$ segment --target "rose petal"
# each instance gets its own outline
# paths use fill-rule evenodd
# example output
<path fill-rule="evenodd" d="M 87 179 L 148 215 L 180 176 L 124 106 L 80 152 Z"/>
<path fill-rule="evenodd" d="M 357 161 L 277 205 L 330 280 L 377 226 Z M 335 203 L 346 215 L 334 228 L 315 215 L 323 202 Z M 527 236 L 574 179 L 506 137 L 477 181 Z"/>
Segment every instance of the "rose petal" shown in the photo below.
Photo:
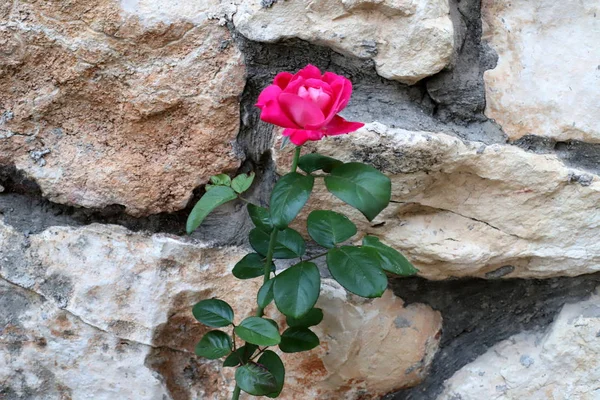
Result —
<path fill-rule="evenodd" d="M 293 77 L 293 76 L 294 75 L 289 72 L 281 72 L 275 76 L 274 81 L 273 83 L 281 88 L 282 90 L 285 89 Z"/>
<path fill-rule="evenodd" d="M 321 80 L 322 76 L 320 70 L 315 66 L 310 64 L 303 68 L 302 70 L 298 71 L 297 76 L 301 76 L 305 79 L 309 79 L 312 78 Z"/>
<path fill-rule="evenodd" d="M 256 104 L 257 107 L 261 108 L 261 112 L 260 119 L 266 122 L 286 128 L 298 128 L 299 126 L 292 121 L 281 108 L 277 98 L 282 92 L 280 87 L 276 85 L 270 85 L 262 91 Z"/>
<path fill-rule="evenodd" d="M 311 127 L 308 129 L 315 129 L 312 127 L 321 127 L 324 122 L 324 115 L 320 108 L 314 103 L 308 100 L 303 99 L 299 96 L 295 94 L 285 93 L 281 93 L 278 98 L 281 108 L 299 127 L 304 128 Z"/>
<path fill-rule="evenodd" d="M 336 107 L 336 113 L 338 113 L 344 109 L 347 105 L 349 102 L 352 92 L 353 86 L 352 88 L 352 83 L 349 79 L 342 77 L 344 81 L 344 84 L 342 92 L 341 92 L 339 97 L 339 101 Z"/>
<path fill-rule="evenodd" d="M 285 129 L 283 133 L 284 136 L 289 136 L 291 142 L 298 146 L 304 145 L 307 141 L 317 141 L 323 138 L 324 135 L 323 132 L 318 131 L 295 129 Z"/>
<path fill-rule="evenodd" d="M 297 94 L 300 87 L 301 87 L 305 84 L 305 80 L 303 77 L 299 76 L 294 76 L 283 91 L 285 93 Z"/>
<path fill-rule="evenodd" d="M 345 78 L 338 76 L 331 84 L 333 95 L 328 106 L 323 111 L 325 116 L 325 120 L 324 125 L 328 125 L 336 114 L 337 114 L 340 102 L 345 92 L 345 88 L 346 82 Z"/>
<path fill-rule="evenodd" d="M 261 108 L 270 100 L 276 100 L 278 96 L 282 91 L 278 86 L 274 85 L 271 85 L 267 87 L 260 93 L 256 103 L 255 106 Z"/>
<path fill-rule="evenodd" d="M 331 86 L 326 82 L 320 79 L 316 79 L 312 78 L 310 79 L 306 79 L 304 83 L 305 87 L 321 88 L 330 95 L 332 92 Z"/>
<path fill-rule="evenodd" d="M 356 122 L 351 122 L 346 120 L 339 115 L 335 115 L 329 124 L 323 128 L 325 135 L 330 136 L 338 135 L 353 132 L 359 129 L 365 125 L 364 123 Z"/>
<path fill-rule="evenodd" d="M 322 78 L 323 81 L 328 83 L 329 84 L 333 83 L 336 80 L 343 77 L 334 73 L 330 72 L 325 72 L 325 73 Z"/>

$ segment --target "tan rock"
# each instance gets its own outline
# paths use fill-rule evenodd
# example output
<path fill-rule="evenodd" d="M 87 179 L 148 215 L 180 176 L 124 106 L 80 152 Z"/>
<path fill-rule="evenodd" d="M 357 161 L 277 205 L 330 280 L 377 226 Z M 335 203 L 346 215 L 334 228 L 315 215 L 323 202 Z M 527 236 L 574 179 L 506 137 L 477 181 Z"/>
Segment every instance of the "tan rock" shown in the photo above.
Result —
<path fill-rule="evenodd" d="M 553 323 L 543 332 L 524 332 L 514 336 L 490 348 L 486 353 L 462 368 L 446 381 L 444 391 L 437 400 L 478 400 L 492 396 L 499 400 L 544 400 L 548 399 L 565 400 L 597 400 L 600 395 L 598 384 L 600 377 L 600 291 L 587 300 L 579 303 L 565 305 Z"/>
<path fill-rule="evenodd" d="M 82 1 L 65 8 L 58 2 L 18 2 L 10 13 L 0 20 L 0 41 L 3 49 L 0 55 L 0 91 L 3 95 L 0 111 L 0 165 L 14 165 L 38 183 L 46 197 L 55 202 L 88 207 L 102 207 L 115 204 L 123 205 L 127 212 L 136 216 L 179 210 L 186 206 L 194 188 L 207 181 L 211 174 L 236 170 L 240 163 L 232 148 L 239 127 L 239 98 L 245 83 L 245 69 L 239 52 L 226 28 L 213 21 L 200 21 L 195 24 L 180 19 L 171 23 L 147 23 L 124 13 L 116 0 Z"/>
<path fill-rule="evenodd" d="M 321 346 L 307 353 L 281 355 L 287 370 L 287 382 L 282 398 L 288 400 L 321 399 L 325 400 L 348 399 L 378 399 L 383 395 L 403 388 L 415 386 L 425 378 L 432 360 L 438 348 L 442 323 L 441 315 L 424 304 L 414 304 L 404 307 L 403 301 L 388 291 L 380 299 L 368 300 L 349 295 L 332 279 L 324 279 L 321 296 L 317 304 L 324 312 L 324 321 L 313 329 L 321 341 Z"/>
<path fill-rule="evenodd" d="M 279 1 L 266 8 L 260 0 L 244 0 L 239 3 L 233 20 L 236 27 L 242 34 L 252 40 L 264 42 L 272 42 L 289 38 L 297 38 L 328 47 L 344 54 L 374 61 L 378 72 L 383 77 L 411 84 L 438 72 L 450 62 L 454 43 L 452 22 L 449 17 L 448 0 L 313 0 Z"/>
<path fill-rule="evenodd" d="M 442 134 L 391 129 L 376 123 L 347 136 L 332 138 L 308 145 L 306 151 L 315 151 L 345 161 L 361 161 L 375 166 L 392 178 L 392 203 L 371 224 L 358 212 L 330 195 L 319 178 L 312 197 L 294 226 L 305 233 L 305 219 L 311 209 L 334 209 L 348 214 L 359 227 L 358 238 L 367 233 L 378 235 L 385 242 L 403 252 L 419 269 L 422 276 L 432 279 L 467 276 L 494 277 L 504 274 L 509 277 L 530 277 L 573 276 L 598 271 L 600 267 L 600 246 L 597 240 L 600 224 L 600 214 L 597 207 L 600 200 L 600 180 L 597 176 L 565 166 L 556 156 L 533 154 L 509 145 L 486 145 L 475 142 L 463 142 L 457 138 Z M 291 148 L 287 148 L 277 161 L 282 172 L 288 169 Z"/>
<path fill-rule="evenodd" d="M 234 307 L 237 321 L 253 313 L 260 280 L 238 281 L 229 272 L 246 251 L 240 248 L 212 248 L 164 235 L 146 235 L 131 232 L 117 226 L 93 225 L 81 228 L 55 227 L 27 238 L 0 222 L 0 275 L 6 280 L 40 294 L 81 322 L 106 332 L 110 336 L 132 341 L 144 348 L 144 359 L 129 360 L 143 371 L 147 367 L 160 373 L 173 399 L 201 398 L 212 399 L 228 398 L 233 384 L 233 369 L 218 370 L 217 363 L 199 359 L 189 353 L 208 328 L 195 321 L 191 314 L 191 306 L 201 299 L 216 297 L 226 300 Z M 304 400 L 308 390 L 320 399 L 356 399 L 379 395 L 393 390 L 418 384 L 425 376 L 439 343 L 441 324 L 440 314 L 420 303 L 404 307 L 402 300 L 388 292 L 381 299 L 365 300 L 350 296 L 331 279 L 323 279 L 323 292 L 318 304 L 324 311 L 325 321 L 314 330 L 322 339 L 322 346 L 307 353 L 283 356 L 288 372 L 288 380 L 282 399 Z M 30 363 L 39 359 L 48 364 L 53 359 L 44 353 L 21 360 L 26 371 L 33 368 Z M 284 326 L 284 321 L 271 304 L 268 311 Z M 83 352 L 96 353 L 95 342 L 89 342 L 90 350 L 80 343 Z M 91 360 L 95 369 L 107 368 L 103 362 Z M 90 379 L 83 370 L 78 382 Z M 75 385 L 74 381 L 68 381 L 65 386 Z M 163 393 L 156 389 L 151 396 Z M 69 346 L 63 344 L 64 351 L 69 351 Z M 135 399 L 124 394 L 123 399 Z M 198 371 L 191 376 L 189 371 Z"/>
<path fill-rule="evenodd" d="M 598 62 L 600 55 L 598 37 L 600 6 L 599 2 L 559 2 L 551 0 L 538 0 L 514 3 L 498 0 L 486 0 L 482 2 L 483 40 L 488 42 L 499 57 L 497 67 L 484 73 L 486 93 L 486 115 L 497 121 L 512 140 L 527 135 L 536 135 L 563 141 L 572 139 L 600 143 L 600 100 Z"/>

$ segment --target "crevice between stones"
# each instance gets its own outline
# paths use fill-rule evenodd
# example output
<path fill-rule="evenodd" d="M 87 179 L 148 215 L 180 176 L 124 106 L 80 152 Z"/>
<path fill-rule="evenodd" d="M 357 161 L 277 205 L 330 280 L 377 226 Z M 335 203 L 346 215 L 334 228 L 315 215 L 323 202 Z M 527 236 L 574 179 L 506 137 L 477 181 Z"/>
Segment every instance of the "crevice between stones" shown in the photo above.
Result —
<path fill-rule="evenodd" d="M 507 142 L 507 138 L 499 126 L 484 116 L 485 102 L 484 71 L 494 67 L 497 60 L 495 53 L 481 40 L 481 0 L 450 0 L 450 9 L 456 32 L 456 53 L 451 67 L 412 86 L 384 79 L 377 74 L 372 61 L 343 56 L 328 48 L 311 44 L 297 39 L 271 43 L 257 43 L 245 38 L 229 23 L 234 40 L 243 53 L 247 67 L 247 82 L 241 98 L 240 111 L 241 126 L 237 137 L 236 150 L 244 159 L 239 172 L 256 171 L 257 177 L 251 198 L 261 204 L 266 204 L 269 192 L 276 179 L 274 164 L 270 152 L 274 128 L 259 120 L 259 111 L 254 105 L 260 91 L 272 82 L 273 77 L 280 71 L 295 71 L 309 63 L 348 76 L 354 83 L 353 98 L 344 113 L 347 118 L 365 122 L 378 121 L 391 127 L 453 134 L 465 140 L 480 141 L 487 144 Z M 0 186 L 4 187 L 4 194 L 0 196 L 0 209 L 8 223 L 25 233 L 37 233 L 52 225 L 80 226 L 96 223 L 121 225 L 131 230 L 184 235 L 186 217 L 203 192 L 203 186 L 196 188 L 188 205 L 184 210 L 138 218 L 127 215 L 123 206 L 115 205 L 99 209 L 81 208 L 61 205 L 45 200 L 38 186 L 10 166 L 1 166 L 0 171 Z M 216 245 L 243 244 L 250 226 L 241 204 L 230 204 L 209 217 L 193 237 L 212 242 Z M 547 143 L 541 138 L 527 137 L 513 144 L 530 151 L 557 154 L 567 165 L 600 173 L 600 146 L 574 141 L 566 143 Z"/>
<path fill-rule="evenodd" d="M 106 334 L 117 338 L 117 339 L 154 349 L 168 349 L 171 351 L 188 354 L 192 354 L 187 351 L 164 345 L 158 346 L 148 343 L 138 341 L 128 338 L 122 337 L 93 324 L 82 317 L 63 307 L 61 307 L 43 294 L 27 287 L 22 286 L 5 278 L 4 276 L 0 275 L 0 280 L 1 280 L 9 285 L 34 294 L 44 300 L 50 302 L 56 306 L 56 308 L 61 310 L 68 314 L 83 324 Z"/>
<path fill-rule="evenodd" d="M 392 291 L 408 303 L 424 303 L 441 312 L 443 319 L 443 331 L 439 350 L 435 357 L 428 375 L 423 383 L 415 387 L 399 391 L 384 397 L 384 400 L 434 400 L 443 391 L 443 383 L 461 368 L 483 354 L 493 345 L 514 335 L 526 331 L 541 331 L 551 324 L 563 305 L 587 299 L 600 284 L 600 273 L 587 275 L 544 279 L 457 279 L 441 281 L 430 281 L 420 278 L 396 279 L 391 281 Z"/>

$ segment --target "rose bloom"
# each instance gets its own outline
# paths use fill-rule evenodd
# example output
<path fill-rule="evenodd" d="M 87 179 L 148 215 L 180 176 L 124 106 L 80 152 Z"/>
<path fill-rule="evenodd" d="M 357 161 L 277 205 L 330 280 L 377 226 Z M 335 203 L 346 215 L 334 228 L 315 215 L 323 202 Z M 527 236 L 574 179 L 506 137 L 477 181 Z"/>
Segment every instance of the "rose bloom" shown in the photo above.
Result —
<path fill-rule="evenodd" d="M 261 109 L 260 120 L 285 128 L 282 135 L 290 137 L 291 142 L 298 146 L 302 145 L 307 141 L 317 141 L 326 136 L 338 135 L 352 132 L 362 127 L 363 123 L 347 121 L 337 114 L 346 107 L 351 97 L 352 85 L 349 79 L 331 72 L 326 72 L 322 75 L 319 69 L 312 65 L 308 65 L 294 75 L 288 72 L 281 72 L 275 78 L 273 84 L 264 89 L 259 96 L 256 106 Z"/>

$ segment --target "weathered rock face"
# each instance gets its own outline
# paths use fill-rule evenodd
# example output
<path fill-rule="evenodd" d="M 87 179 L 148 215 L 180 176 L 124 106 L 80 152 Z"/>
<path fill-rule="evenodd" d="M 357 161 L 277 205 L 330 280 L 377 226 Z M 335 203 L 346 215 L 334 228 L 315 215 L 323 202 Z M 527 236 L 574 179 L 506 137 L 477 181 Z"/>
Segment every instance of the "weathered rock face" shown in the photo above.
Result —
<path fill-rule="evenodd" d="M 484 0 L 482 4 L 482 16 L 484 23 L 484 38 L 499 55 L 497 67 L 485 72 L 486 96 L 486 115 L 500 123 L 511 139 L 517 139 L 526 135 L 539 135 L 560 141 L 575 140 L 600 143 L 600 117 L 598 111 L 600 104 L 598 60 L 600 56 L 598 38 L 600 5 L 596 2 L 571 3 L 548 0 L 537 0 L 517 4 L 498 0 Z"/>
<path fill-rule="evenodd" d="M 67 7 L 57 2 L 18 2 L 10 9 L 0 12 L 0 93 L 0 165 L 13 165 L 25 172 L 40 185 L 45 196 L 54 202 L 89 207 L 103 207 L 114 204 L 123 205 L 130 214 L 142 215 L 185 208 L 195 187 L 207 181 L 212 174 L 235 170 L 240 163 L 232 148 L 239 126 L 239 98 L 244 86 L 245 71 L 239 51 L 233 43 L 229 31 L 214 21 L 205 21 L 194 24 L 181 20 L 170 23 L 147 23 L 124 13 L 116 0 L 78 2 Z"/>
<path fill-rule="evenodd" d="M 144 360 L 151 351 L 151 347 L 128 341 L 90 326 L 83 321 L 36 294 L 0 280 L 0 303 L 2 307 L 0 314 L 0 396 L 5 399 L 35 398 L 40 399 L 73 399 L 92 398 L 102 400 L 116 399 L 135 399 L 162 400 L 169 394 L 158 377 L 149 369 L 144 367 Z"/>
<path fill-rule="evenodd" d="M 313 197 L 296 226 L 305 231 L 305 219 L 311 209 L 337 209 L 352 217 L 363 234 L 372 233 L 381 236 L 384 241 L 404 252 L 418 267 L 422 276 L 432 279 L 467 276 L 490 277 L 532 277 L 571 276 L 599 271 L 600 249 L 596 240 L 600 224 L 597 206 L 600 201 L 600 179 L 594 175 L 567 167 L 554 156 L 533 154 L 509 145 L 486 145 L 475 142 L 464 142 L 449 135 L 391 129 L 379 124 L 371 124 L 356 133 L 311 144 L 308 149 L 345 161 L 357 161 L 371 163 L 392 178 L 392 204 L 371 223 L 355 210 L 330 195 L 320 180 Z M 277 160 L 280 165 L 288 165 L 288 151 Z"/>
<path fill-rule="evenodd" d="M 392 177 L 394 202 L 372 222 L 328 194 L 320 179 L 295 228 L 306 233 L 303 224 L 311 209 L 332 208 L 347 214 L 360 226 L 356 241 L 369 232 L 405 253 L 420 270 L 421 277 L 389 280 L 391 289 L 380 299 L 363 300 L 345 292 L 323 269 L 321 306 L 326 319 L 314 329 L 322 345 L 304 354 L 281 354 L 287 367 L 283 400 L 403 400 L 534 399 L 597 399 L 599 294 L 582 303 L 600 283 L 600 166 L 597 23 L 598 4 L 560 4 L 551 1 L 503 2 L 496 0 L 82 0 L 72 1 L 0 0 L 0 399 L 217 400 L 231 398 L 235 370 L 195 356 L 192 349 L 208 328 L 194 320 L 190 308 L 201 299 L 217 297 L 232 303 L 238 321 L 253 313 L 260 279 L 241 282 L 230 274 L 234 264 L 248 251 L 244 246 L 251 224 L 241 200 L 232 202 L 211 213 L 192 239 L 175 236 L 185 231 L 186 207 L 211 174 L 254 171 L 257 179 L 244 198 L 266 205 L 280 166 L 289 171 L 289 149 L 272 151 L 272 127 L 260 121 L 255 99 L 279 71 L 297 71 L 309 63 L 350 78 L 355 90 L 345 114 L 350 121 L 375 122 L 356 133 L 307 145 L 304 151 L 316 151 L 346 161 L 365 161 Z M 285 321 L 272 304 L 265 311 L 284 328 Z M 311 256 L 319 253 L 314 242 L 307 245 Z"/>
<path fill-rule="evenodd" d="M 15 306 L 5 307 L 1 313 L 16 330 L 10 329 L 0 337 L 7 345 L 0 351 L 10 370 L 23 369 L 28 371 L 27 363 L 37 362 L 49 366 L 55 361 L 67 371 L 51 378 L 53 390 L 75 390 L 76 378 L 63 378 L 63 374 L 75 374 L 77 367 L 44 352 L 33 353 L 23 352 L 15 359 L 9 349 L 25 342 L 35 350 L 35 340 L 55 344 L 65 354 L 76 352 L 90 358 L 90 362 L 97 371 L 112 367 L 110 357 L 103 359 L 96 353 L 103 351 L 99 342 L 130 343 L 135 356 L 122 355 L 123 371 L 137 367 L 141 386 L 156 370 L 165 384 L 160 386 L 154 378 L 144 389 L 148 399 L 161 398 L 166 393 L 173 399 L 205 398 L 210 399 L 226 398 L 233 385 L 232 368 L 219 373 L 215 363 L 199 359 L 192 354 L 194 345 L 208 329 L 195 321 L 191 314 L 191 306 L 201 299 L 217 297 L 232 303 L 238 321 L 253 313 L 259 280 L 239 281 L 229 272 L 246 251 L 239 248 L 210 248 L 168 236 L 136 234 L 116 226 L 94 225 L 82 228 L 56 227 L 26 238 L 7 225 L 0 224 L 0 276 L 17 286 L 4 284 L 10 292 L 24 293 L 19 296 L 37 299 L 27 306 L 28 312 L 15 311 Z M 368 301 L 350 297 L 336 283 L 326 279 L 322 296 L 317 305 L 324 310 L 325 320 L 315 331 L 322 339 L 322 346 L 308 353 L 282 356 L 290 370 L 283 399 L 304 399 L 308 387 L 317 398 L 330 399 L 375 396 L 419 383 L 424 377 L 439 343 L 441 320 L 440 314 L 420 303 L 407 306 L 390 292 L 380 299 Z M 42 304 L 51 314 L 70 321 L 78 341 L 64 341 L 53 333 L 54 317 L 31 317 L 41 313 L 37 304 Z M 7 369 L 0 378 L 9 389 L 19 392 L 18 380 Z M 90 374 L 90 390 L 104 399 L 103 385 Z M 126 378 L 116 375 L 116 385 L 125 385 Z M 406 349 L 394 357 L 388 356 L 398 348 Z M 121 398 L 134 398 L 126 390 Z M 91 335 L 102 339 L 91 340 Z"/>
<path fill-rule="evenodd" d="M 233 19 L 236 28 L 245 36 L 252 40 L 270 42 L 288 38 L 299 38 L 313 43 L 327 46 L 342 53 L 366 59 L 373 59 L 379 74 L 384 77 L 411 84 L 438 72 L 450 62 L 454 44 L 453 29 L 447 0 L 363 0 L 273 1 L 265 8 L 265 1 L 252 0 L 240 2 Z"/>
<path fill-rule="evenodd" d="M 478 400 L 492 395 L 497 399 L 505 400 L 529 399 L 533 400 L 556 399 L 570 399 L 593 400 L 600 396 L 598 385 L 600 378 L 600 291 L 588 300 L 580 303 L 566 305 L 552 324 L 543 332 L 525 332 L 517 335 L 490 348 L 488 352 L 461 369 L 445 383 L 446 388 L 437 400 Z"/>
<path fill-rule="evenodd" d="M 404 307 L 404 302 L 389 291 L 381 298 L 370 301 L 349 295 L 332 279 L 324 279 L 321 296 L 317 304 L 324 312 L 324 321 L 313 329 L 322 342 L 319 347 L 306 354 L 283 354 L 282 358 L 286 364 L 286 385 L 282 398 L 295 400 L 310 399 L 335 400 L 340 398 L 355 399 L 376 399 L 385 394 L 402 388 L 415 386 L 425 378 L 434 355 L 438 348 L 442 325 L 441 315 L 422 304 L 414 304 Z"/>

